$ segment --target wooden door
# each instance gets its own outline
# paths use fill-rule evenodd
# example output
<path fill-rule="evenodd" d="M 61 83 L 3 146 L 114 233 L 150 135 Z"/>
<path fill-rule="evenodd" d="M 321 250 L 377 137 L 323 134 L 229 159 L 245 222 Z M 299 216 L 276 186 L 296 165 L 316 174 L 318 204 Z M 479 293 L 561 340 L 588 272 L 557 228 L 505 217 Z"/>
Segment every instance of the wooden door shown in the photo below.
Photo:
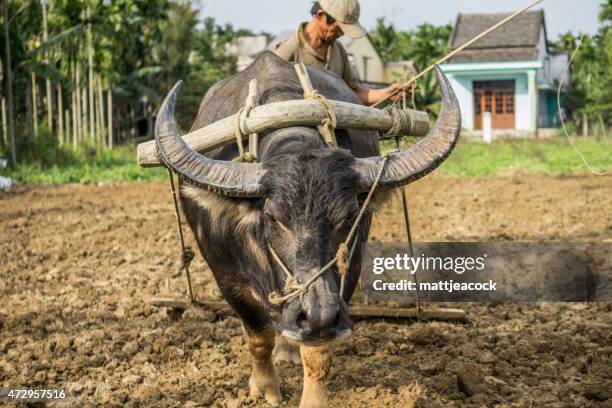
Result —
<path fill-rule="evenodd" d="M 500 81 L 474 81 L 473 85 L 474 105 L 474 128 L 479 130 L 482 129 L 482 112 L 491 112 L 493 129 L 515 129 L 515 80 L 502 80 Z"/>

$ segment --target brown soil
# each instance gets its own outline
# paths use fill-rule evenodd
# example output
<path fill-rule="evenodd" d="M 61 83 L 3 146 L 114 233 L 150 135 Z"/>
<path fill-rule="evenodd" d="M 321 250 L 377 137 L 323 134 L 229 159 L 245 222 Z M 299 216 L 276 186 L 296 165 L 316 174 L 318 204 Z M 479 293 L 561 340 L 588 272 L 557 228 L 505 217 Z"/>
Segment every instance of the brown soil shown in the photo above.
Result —
<path fill-rule="evenodd" d="M 70 406 L 197 406 L 232 407 L 265 405 L 247 398 L 248 360 L 239 320 L 230 314 L 190 308 L 181 319 L 148 305 L 148 300 L 165 286 L 167 273 L 171 290 L 184 291 L 185 279 L 179 271 L 179 247 L 167 184 L 128 183 L 53 187 L 18 187 L 0 194 L 0 385 L 65 384 L 75 397 Z M 469 323 L 384 320 L 360 320 L 351 338 L 337 347 L 329 385 L 332 407 L 445 407 L 450 406 L 587 407 L 612 406 L 612 303 L 588 304 L 466 304 Z M 434 176 L 409 186 L 414 236 L 419 241 L 612 241 L 612 178 L 529 176 L 475 179 Z M 373 221 L 372 240 L 404 241 L 400 202 L 395 198 Z M 285 403 L 297 407 L 302 381 L 301 367 L 286 362 L 279 365 Z M 209 269 L 198 255 L 191 269 L 198 299 L 220 299 Z"/>

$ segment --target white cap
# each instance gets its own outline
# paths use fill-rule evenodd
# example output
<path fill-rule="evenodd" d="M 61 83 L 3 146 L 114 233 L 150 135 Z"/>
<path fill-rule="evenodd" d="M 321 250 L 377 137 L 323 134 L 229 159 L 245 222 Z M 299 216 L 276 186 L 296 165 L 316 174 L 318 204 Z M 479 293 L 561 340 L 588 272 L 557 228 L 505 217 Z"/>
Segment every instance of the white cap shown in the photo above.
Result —
<path fill-rule="evenodd" d="M 359 22 L 360 10 L 360 6 L 358 0 L 319 0 L 319 4 L 324 11 L 336 20 L 344 33 L 350 37 L 355 38 L 359 38 L 363 37 L 367 34 L 365 30 Z"/>

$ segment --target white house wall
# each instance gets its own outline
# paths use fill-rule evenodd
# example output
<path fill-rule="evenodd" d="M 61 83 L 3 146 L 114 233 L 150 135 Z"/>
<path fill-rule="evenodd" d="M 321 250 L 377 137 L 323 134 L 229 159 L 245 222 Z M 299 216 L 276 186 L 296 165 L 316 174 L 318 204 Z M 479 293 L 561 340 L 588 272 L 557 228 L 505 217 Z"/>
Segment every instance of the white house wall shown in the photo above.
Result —
<path fill-rule="evenodd" d="M 474 122 L 473 81 L 494 80 L 515 80 L 515 129 L 519 131 L 526 131 L 535 132 L 535 112 L 538 110 L 532 105 L 538 101 L 530 97 L 528 87 L 528 74 L 522 73 L 489 74 L 483 73 L 465 74 L 449 73 L 447 76 L 457 96 L 460 106 L 462 114 L 462 125 L 465 130 L 474 130 Z"/>
<path fill-rule="evenodd" d="M 469 130 L 474 130 L 474 114 L 473 91 L 473 80 L 471 76 L 448 74 L 447 76 L 459 102 L 462 116 L 462 128 Z"/>

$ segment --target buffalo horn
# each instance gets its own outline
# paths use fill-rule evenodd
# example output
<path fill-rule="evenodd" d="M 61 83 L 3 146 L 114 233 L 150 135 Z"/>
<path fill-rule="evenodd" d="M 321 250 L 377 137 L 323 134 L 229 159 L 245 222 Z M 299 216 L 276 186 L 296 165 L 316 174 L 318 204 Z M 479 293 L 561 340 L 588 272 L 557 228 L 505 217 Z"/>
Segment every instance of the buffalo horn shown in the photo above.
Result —
<path fill-rule="evenodd" d="M 440 68 L 436 66 L 436 74 L 441 89 L 442 103 L 440 114 L 435 126 L 429 132 L 427 136 L 403 152 L 391 153 L 378 183 L 379 187 L 396 187 L 410 183 L 423 177 L 438 167 L 449 155 L 458 141 L 461 128 L 461 114 L 457 99 L 446 77 Z M 363 191 L 368 191 L 374 183 L 382 157 L 370 157 L 356 160 L 355 168 L 359 176 L 358 190 Z"/>
<path fill-rule="evenodd" d="M 155 125 L 155 137 L 159 156 L 164 165 L 179 175 L 188 183 L 232 197 L 256 197 L 261 196 L 261 188 L 260 181 L 264 171 L 260 163 L 241 163 L 226 161 L 212 160 L 189 148 L 177 130 L 174 118 L 174 113 L 176 98 L 181 87 L 180 80 L 166 97 L 160 108 Z"/>

